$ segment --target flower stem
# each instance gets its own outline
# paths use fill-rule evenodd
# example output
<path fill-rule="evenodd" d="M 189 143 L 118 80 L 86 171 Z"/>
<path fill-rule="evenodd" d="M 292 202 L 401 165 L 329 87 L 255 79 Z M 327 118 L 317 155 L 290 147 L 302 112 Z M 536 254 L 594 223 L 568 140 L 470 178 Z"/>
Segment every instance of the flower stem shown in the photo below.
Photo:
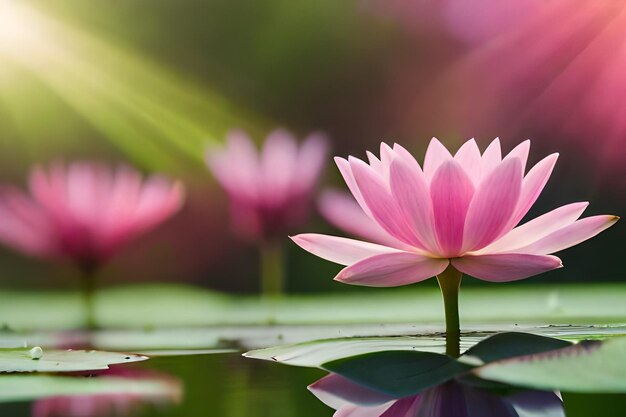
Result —
<path fill-rule="evenodd" d="M 94 303 L 96 283 L 96 270 L 93 268 L 80 268 L 81 276 L 81 288 L 84 310 L 84 325 L 87 330 L 94 330 L 98 328 L 95 313 L 95 303 Z"/>
<path fill-rule="evenodd" d="M 437 276 L 437 279 L 442 293 L 445 313 L 446 331 L 446 352 L 449 356 L 456 357 L 460 357 L 460 327 L 458 303 L 458 297 L 462 277 L 462 273 L 450 264 L 444 271 Z"/>
<path fill-rule="evenodd" d="M 262 243 L 260 255 L 261 281 L 262 293 L 266 296 L 277 296 L 283 293 L 284 287 L 284 270 L 283 249 L 281 244 L 274 240 L 269 240 Z"/>

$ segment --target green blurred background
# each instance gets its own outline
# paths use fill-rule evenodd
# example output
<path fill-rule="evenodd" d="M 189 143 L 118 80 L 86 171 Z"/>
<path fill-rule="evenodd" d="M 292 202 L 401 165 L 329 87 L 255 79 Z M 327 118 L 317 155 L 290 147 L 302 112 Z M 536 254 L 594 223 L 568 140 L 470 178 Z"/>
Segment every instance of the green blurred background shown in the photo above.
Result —
<path fill-rule="evenodd" d="M 225 0 L 0 0 L 0 184 L 23 184 L 32 164 L 58 160 L 89 159 L 130 162 L 146 172 L 158 171 L 183 180 L 188 189 L 186 206 L 174 219 L 129 247 L 102 270 L 102 286 L 134 282 L 171 282 L 192 284 L 232 293 L 258 293 L 258 248 L 239 240 L 230 230 L 226 197 L 203 164 L 204 149 L 222 142 L 228 129 L 242 127 L 259 141 L 276 126 L 283 126 L 302 136 L 313 130 L 324 130 L 332 140 L 333 154 L 364 156 L 366 148 L 375 152 L 381 140 L 401 143 L 420 159 L 432 135 L 452 149 L 473 136 L 483 148 L 498 135 L 507 151 L 524 139 L 532 138 L 531 163 L 554 151 L 562 153 L 557 168 L 529 218 L 568 202 L 590 200 L 588 214 L 621 214 L 626 206 L 626 140 L 582 133 L 574 138 L 530 112 L 501 109 L 496 113 L 480 111 L 501 98 L 503 102 L 516 91 L 487 91 L 494 73 L 462 70 L 472 51 L 430 17 L 435 2 L 414 2 L 428 4 L 413 21 L 384 9 L 384 2 L 372 0 L 261 1 Z M 180 407 L 162 410 L 149 415 L 306 416 L 330 415 L 330 411 L 303 388 L 322 375 L 321 371 L 286 367 L 244 359 L 235 354 L 155 359 L 146 365 L 183 379 L 186 399 Z M 625 281 L 621 262 L 626 234 L 620 222 L 599 237 L 561 254 L 565 268 L 520 282 L 501 286 L 548 283 L 581 282 Z M 28 258 L 0 247 L 0 289 L 75 289 L 78 275 L 71 267 Z M 300 250 L 285 237 L 288 263 L 288 293 L 372 291 L 332 282 L 339 267 Z M 616 415 L 624 396 L 566 395 L 567 416 Z M 317 215 L 298 232 L 337 232 Z M 322 186 L 344 187 L 330 157 Z M 30 403 L 2 405 L 2 415 L 30 415 Z M 414 291 L 437 284 L 432 280 L 415 286 Z M 484 285 L 468 278 L 463 285 Z"/>
<path fill-rule="evenodd" d="M 483 95 L 468 95 L 467 85 L 489 81 L 491 74 L 482 74 L 482 80 L 455 70 L 468 54 L 467 47 L 434 25 L 404 24 L 372 2 L 322 0 L 318 1 L 168 0 L 25 0 L 0 2 L 0 182 L 22 184 L 32 163 L 80 158 L 131 162 L 146 171 L 162 171 L 187 182 L 189 200 L 180 215 L 129 248 L 103 271 L 103 284 L 137 281 L 172 281 L 198 284 L 217 290 L 250 293 L 257 292 L 257 253 L 255 247 L 239 241 L 228 228 L 226 198 L 203 164 L 203 150 L 221 141 L 230 128 L 243 127 L 259 140 L 275 126 L 285 126 L 301 136 L 319 128 L 331 136 L 334 154 L 363 156 L 366 149 L 376 150 L 380 141 L 397 141 L 413 151 L 420 160 L 431 136 L 436 136 L 451 148 L 474 136 L 482 147 L 499 135 L 506 151 L 525 138 L 532 138 L 531 163 L 554 151 L 562 153 L 554 175 L 529 217 L 567 202 L 590 200 L 589 214 L 611 213 L 619 215 L 625 206 L 626 172 L 621 164 L 610 169 L 599 156 L 615 145 L 614 153 L 623 152 L 623 146 L 599 137 L 570 138 L 522 113 L 510 112 L 503 123 L 500 115 L 478 113 Z M 599 237 L 561 254 L 566 268 L 533 278 L 526 282 L 620 281 L 625 278 L 618 260 L 623 252 L 624 228 L 619 224 Z M 4 287 L 73 287 L 76 273 L 70 268 L 27 259 L 9 250 L 0 250 L 0 284 Z M 355 291 L 330 280 L 339 267 L 305 253 L 286 240 L 290 292 Z M 323 186 L 344 187 L 330 158 Z M 333 231 L 320 217 L 298 231 Z"/>

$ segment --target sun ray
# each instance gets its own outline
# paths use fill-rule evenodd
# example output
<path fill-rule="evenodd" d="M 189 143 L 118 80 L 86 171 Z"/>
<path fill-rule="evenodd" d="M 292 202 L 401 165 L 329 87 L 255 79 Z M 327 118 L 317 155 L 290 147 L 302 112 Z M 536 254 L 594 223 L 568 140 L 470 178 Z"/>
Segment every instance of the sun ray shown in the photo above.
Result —
<path fill-rule="evenodd" d="M 254 131 L 263 123 L 261 118 L 233 105 L 218 94 L 188 81 L 125 47 L 87 32 L 40 11 L 23 2 L 0 0 L 0 66 L 4 59 L 37 79 L 84 119 L 104 137 L 139 164 L 147 168 L 178 169 L 189 166 L 189 161 L 200 167 L 204 148 L 211 142 L 221 140 L 227 130 L 236 125 Z"/>

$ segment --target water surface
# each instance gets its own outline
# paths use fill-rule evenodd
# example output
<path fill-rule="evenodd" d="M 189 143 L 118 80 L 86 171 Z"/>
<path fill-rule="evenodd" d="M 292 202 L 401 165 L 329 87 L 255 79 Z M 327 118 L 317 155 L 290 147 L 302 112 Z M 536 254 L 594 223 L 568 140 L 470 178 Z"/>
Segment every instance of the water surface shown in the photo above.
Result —
<path fill-rule="evenodd" d="M 371 340 L 382 340 L 393 345 L 395 339 L 411 344 L 416 350 L 443 351 L 445 346 L 443 335 L 431 327 L 402 325 L 368 325 L 326 326 L 255 326 L 170 329 L 135 331 L 128 330 L 104 331 L 93 334 L 43 332 L 28 334 L 6 334 L 2 336 L 3 344 L 25 339 L 44 345 L 84 342 L 89 339 L 99 349 L 152 352 L 157 355 L 145 362 L 122 366 L 125 372 L 147 373 L 174 380 L 183 394 L 178 397 L 136 401 L 131 410 L 124 413 L 110 413 L 100 410 L 74 410 L 76 414 L 63 417 L 82 417 L 116 415 L 134 417 L 147 416 L 196 417 L 214 416 L 231 417 L 283 417 L 331 416 L 334 412 L 315 398 L 305 387 L 328 373 L 318 369 L 282 365 L 273 362 L 249 359 L 242 356 L 244 350 L 269 347 L 279 344 L 309 342 L 313 339 L 341 339 L 336 342 L 349 343 Z M 625 326 L 507 326 L 506 330 L 490 325 L 484 325 L 463 334 L 462 348 L 466 349 L 497 330 L 529 331 L 534 333 L 573 340 L 619 336 L 626 334 Z M 599 415 L 618 417 L 626 396 L 621 394 L 589 395 L 563 393 L 568 417 Z M 33 414 L 37 407 L 34 402 L 0 403 L 0 415 L 15 417 L 45 417 Z M 158 356 L 171 352 L 174 356 Z"/>

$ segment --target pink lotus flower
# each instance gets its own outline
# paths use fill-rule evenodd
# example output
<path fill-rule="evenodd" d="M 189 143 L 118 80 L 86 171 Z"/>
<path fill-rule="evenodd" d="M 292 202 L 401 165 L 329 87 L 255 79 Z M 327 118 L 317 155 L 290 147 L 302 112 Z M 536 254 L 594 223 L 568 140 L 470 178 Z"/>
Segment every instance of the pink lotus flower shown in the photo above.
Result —
<path fill-rule="evenodd" d="M 207 164 L 221 185 L 227 192 L 231 201 L 231 209 L 233 224 L 242 235 L 258 239 L 282 236 L 288 231 L 302 224 L 310 210 L 313 192 L 322 171 L 327 150 L 327 141 L 321 134 L 311 134 L 299 148 L 296 141 L 289 132 L 279 129 L 269 134 L 259 155 L 250 138 L 242 131 L 233 131 L 228 135 L 226 148 L 219 151 L 210 151 L 207 155 Z"/>
<path fill-rule="evenodd" d="M 381 159 L 368 152 L 369 164 L 354 157 L 335 160 L 352 194 L 369 220 L 369 227 L 360 219 L 361 229 L 382 236 L 373 243 L 339 237 L 315 234 L 300 234 L 292 239 L 304 249 L 320 257 L 346 266 L 334 279 L 348 284 L 371 286 L 398 286 L 418 282 L 442 273 L 449 267 L 483 280 L 500 282 L 518 280 L 563 266 L 561 260 L 552 254 L 591 238 L 616 222 L 617 217 L 608 215 L 594 216 L 578 220 L 589 203 L 583 202 L 563 206 L 516 227 L 538 197 L 550 176 L 558 155 L 549 155 L 526 172 L 525 167 L 530 145 L 529 141 L 523 142 L 502 159 L 498 138 L 481 154 L 474 140 L 467 141 L 454 156 L 437 140 L 433 138 L 427 150 L 423 167 L 401 146 L 381 144 Z"/>
<path fill-rule="evenodd" d="M 318 200 L 318 210 L 325 219 L 334 226 L 356 237 L 387 246 L 393 246 L 398 244 L 397 240 L 389 234 L 366 214 L 361 207 L 349 192 L 344 192 L 332 189 L 328 189 L 323 192 Z"/>
<path fill-rule="evenodd" d="M 565 417 L 561 399 L 555 392 L 530 391 L 522 391 L 511 395 L 501 396 L 488 391 L 474 388 L 452 381 L 426 390 L 418 394 L 402 398 L 396 398 L 360 385 L 336 374 L 331 374 L 308 386 L 309 390 L 325 404 L 336 410 L 334 417 L 496 417 L 538 417 L 543 415 L 553 417 Z"/>
<path fill-rule="evenodd" d="M 180 183 L 172 183 L 158 176 L 153 176 L 143 181 L 139 173 L 123 165 L 113 171 L 102 164 L 87 162 L 76 162 L 65 166 L 58 164 L 52 165 L 47 172 L 38 166 L 31 171 L 29 183 L 30 195 L 16 188 L 6 187 L 0 192 L 0 241 L 27 254 L 47 258 L 69 258 L 82 268 L 91 269 L 105 262 L 129 241 L 153 228 L 174 214 L 181 206 L 183 199 L 183 191 Z"/>

